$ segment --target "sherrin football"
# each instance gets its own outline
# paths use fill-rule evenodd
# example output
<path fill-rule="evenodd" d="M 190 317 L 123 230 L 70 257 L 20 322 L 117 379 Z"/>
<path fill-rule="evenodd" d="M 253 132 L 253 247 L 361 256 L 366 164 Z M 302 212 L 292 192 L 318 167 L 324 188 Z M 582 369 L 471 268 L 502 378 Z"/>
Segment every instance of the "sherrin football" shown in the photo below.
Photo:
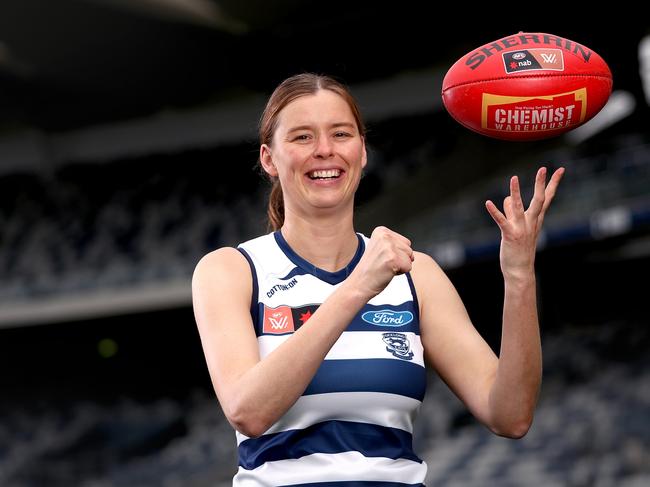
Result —
<path fill-rule="evenodd" d="M 483 45 L 460 58 L 448 71 L 443 81 L 442 90 L 443 103 L 450 115 L 463 126 L 486 136 L 507 140 L 533 140 L 553 137 L 573 129 L 593 118 L 603 107 L 609 98 L 612 87 L 612 74 L 606 62 L 594 51 L 574 41 L 550 34 L 521 32 Z"/>

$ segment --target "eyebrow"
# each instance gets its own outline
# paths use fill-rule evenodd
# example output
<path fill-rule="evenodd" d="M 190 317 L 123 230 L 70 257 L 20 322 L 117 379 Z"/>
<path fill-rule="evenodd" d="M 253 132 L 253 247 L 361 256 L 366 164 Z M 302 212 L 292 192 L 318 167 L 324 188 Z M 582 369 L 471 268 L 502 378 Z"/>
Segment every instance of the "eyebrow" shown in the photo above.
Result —
<path fill-rule="evenodd" d="M 290 133 L 303 130 L 308 130 L 312 129 L 312 126 L 308 125 L 300 125 L 289 129 L 287 133 Z M 351 123 L 347 122 L 339 122 L 331 125 L 330 124 L 330 128 L 349 127 L 354 129 L 355 125 Z"/>

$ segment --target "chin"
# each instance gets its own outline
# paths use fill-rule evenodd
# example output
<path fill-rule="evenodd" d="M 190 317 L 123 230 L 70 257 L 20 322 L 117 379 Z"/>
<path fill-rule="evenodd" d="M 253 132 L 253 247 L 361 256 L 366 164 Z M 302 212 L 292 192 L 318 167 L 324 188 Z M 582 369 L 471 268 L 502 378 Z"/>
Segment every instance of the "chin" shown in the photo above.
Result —
<path fill-rule="evenodd" d="M 344 209 L 348 207 L 352 208 L 352 201 L 345 199 L 338 198 L 336 199 L 324 199 L 312 200 L 312 206 L 319 210 L 337 210 Z"/>

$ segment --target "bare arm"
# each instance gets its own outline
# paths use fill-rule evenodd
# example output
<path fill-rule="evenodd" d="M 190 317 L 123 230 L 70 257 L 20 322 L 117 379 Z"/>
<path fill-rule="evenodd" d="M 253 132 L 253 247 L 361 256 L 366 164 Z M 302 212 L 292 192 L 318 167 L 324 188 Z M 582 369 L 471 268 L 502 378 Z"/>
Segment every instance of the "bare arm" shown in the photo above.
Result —
<path fill-rule="evenodd" d="M 411 265 L 411 251 L 404 238 L 383 229 L 369 246 L 354 272 L 332 293 L 303 326 L 264 359 L 260 360 L 257 342 L 250 314 L 251 286 L 251 271 L 245 259 L 236 249 L 226 248 L 210 253 L 201 260 L 195 270 L 192 283 L 195 316 L 211 378 L 218 398 L 226 416 L 235 429 L 248 436 L 259 436 L 287 411 L 303 393 L 330 349 L 357 313 L 370 299 L 384 288 L 396 272 L 407 272 Z"/>
<path fill-rule="evenodd" d="M 259 436 L 289 408 L 303 392 L 330 348 L 363 304 L 363 298 L 342 288 L 333 293 L 304 326 L 266 358 L 260 362 L 257 341 L 250 313 L 251 285 L 251 273 L 248 263 L 236 249 L 223 248 L 203 258 L 196 268 L 193 279 L 193 298 L 195 314 L 207 363 L 214 387 L 225 414 L 235 429 L 248 436 Z"/>
<path fill-rule="evenodd" d="M 489 395 L 498 365 L 498 359 L 489 346 L 474 327 L 463 303 L 456 290 L 441 268 L 426 254 L 416 252 L 412 275 L 420 306 L 420 329 L 426 360 L 468 408 L 475 417 L 493 431 L 497 432 L 492 423 L 489 401 Z"/>
<path fill-rule="evenodd" d="M 516 177 L 511 180 L 511 194 L 504 203 L 506 215 L 501 214 L 491 202 L 487 203 L 488 210 L 502 230 L 501 265 L 504 276 L 505 288 L 501 349 L 498 359 L 476 331 L 456 290 L 440 268 L 426 255 L 417 253 L 412 274 L 421 299 L 421 332 L 427 358 L 475 416 L 496 434 L 517 438 L 523 436 L 531 425 L 541 381 L 542 365 L 539 327 L 537 315 L 534 257 L 537 237 L 542 224 L 544 214 L 552 199 L 562 174 L 561 170 L 554 175 L 545 192 L 544 187 L 545 172 L 541 170 L 537 175 L 535 195 L 528 211 L 524 213 Z"/>
<path fill-rule="evenodd" d="M 537 309 L 534 265 L 537 241 L 546 212 L 551 203 L 564 172 L 563 168 L 555 171 L 546 187 L 546 168 L 541 168 L 536 175 L 534 195 L 528 209 L 524 208 L 517 176 L 510 179 L 510 194 L 504 201 L 504 214 L 499 211 L 491 201 L 486 202 L 486 208 L 501 230 L 500 264 L 504 278 L 505 290 L 502 337 L 499 365 L 489 399 L 494 422 L 499 428 L 514 424 L 514 436 L 523 436 L 531 426 L 542 378 L 542 353 Z"/>

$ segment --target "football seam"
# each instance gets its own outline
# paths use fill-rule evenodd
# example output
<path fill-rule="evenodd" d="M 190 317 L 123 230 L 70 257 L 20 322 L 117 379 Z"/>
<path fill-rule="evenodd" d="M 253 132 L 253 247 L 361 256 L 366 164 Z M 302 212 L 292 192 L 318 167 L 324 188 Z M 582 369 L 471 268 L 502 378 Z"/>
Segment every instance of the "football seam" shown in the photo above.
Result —
<path fill-rule="evenodd" d="M 611 76 L 603 75 L 586 75 L 580 74 L 570 75 L 564 74 L 560 75 L 550 74 L 529 74 L 531 75 L 508 76 L 504 76 L 464 82 L 455 84 L 442 89 L 443 94 L 447 90 L 458 87 L 494 81 L 509 79 L 521 79 L 542 77 L 555 78 L 592 78 L 603 79 L 613 81 Z"/>

